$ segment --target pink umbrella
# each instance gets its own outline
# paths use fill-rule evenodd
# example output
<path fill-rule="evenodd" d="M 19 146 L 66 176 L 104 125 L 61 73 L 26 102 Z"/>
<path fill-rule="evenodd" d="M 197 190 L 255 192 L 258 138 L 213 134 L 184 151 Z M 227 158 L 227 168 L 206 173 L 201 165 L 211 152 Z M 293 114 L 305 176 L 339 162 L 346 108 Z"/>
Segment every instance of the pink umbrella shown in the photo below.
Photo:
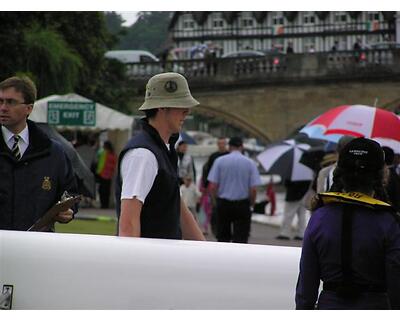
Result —
<path fill-rule="evenodd" d="M 307 134 L 312 138 L 320 138 L 336 142 L 343 135 L 349 135 L 359 137 L 391 139 L 391 140 L 400 141 L 400 119 L 392 112 L 383 109 L 361 105 L 344 105 L 329 110 L 316 118 L 304 127 L 301 131 Z"/>

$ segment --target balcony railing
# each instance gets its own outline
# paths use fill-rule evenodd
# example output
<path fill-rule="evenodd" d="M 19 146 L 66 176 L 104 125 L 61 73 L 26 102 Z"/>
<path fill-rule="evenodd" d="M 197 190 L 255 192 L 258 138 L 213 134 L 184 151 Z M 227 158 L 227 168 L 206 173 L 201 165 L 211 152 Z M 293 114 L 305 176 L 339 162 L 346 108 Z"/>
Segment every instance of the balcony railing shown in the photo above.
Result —
<path fill-rule="evenodd" d="M 177 60 L 164 62 L 142 63 L 136 63 L 127 65 L 127 71 L 131 78 L 140 82 L 144 82 L 154 74 L 171 71 L 180 73 L 190 79 L 191 85 L 200 86 L 251 84 L 260 83 L 271 83 L 285 81 L 311 80 L 368 79 L 400 77 L 400 49 L 388 49 L 384 50 L 346 51 L 300 54 L 274 54 L 258 57 L 223 58 L 205 59 Z"/>
<path fill-rule="evenodd" d="M 213 28 L 209 29 L 205 28 L 193 29 L 181 29 L 172 31 L 172 37 L 176 40 L 192 39 L 197 38 L 202 39 L 207 38 L 233 37 L 264 36 L 268 37 L 286 35 L 299 35 L 322 34 L 334 34 L 354 32 L 356 33 L 379 32 L 395 32 L 394 26 L 386 21 L 375 21 L 371 22 L 355 22 L 328 24 L 293 25 L 281 25 L 260 27 L 244 28 L 235 27 L 223 28 Z"/>

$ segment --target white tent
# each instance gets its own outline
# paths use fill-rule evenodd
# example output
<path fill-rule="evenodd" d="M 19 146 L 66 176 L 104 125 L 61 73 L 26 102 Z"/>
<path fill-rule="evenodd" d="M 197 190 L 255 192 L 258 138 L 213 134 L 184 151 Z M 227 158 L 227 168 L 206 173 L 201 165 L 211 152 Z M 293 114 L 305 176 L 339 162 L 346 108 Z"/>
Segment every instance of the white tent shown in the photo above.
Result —
<path fill-rule="evenodd" d="M 56 126 L 57 128 L 68 129 L 76 129 L 80 130 L 84 129 L 99 130 L 131 130 L 133 121 L 133 117 L 129 116 L 110 108 L 96 102 L 96 123 L 94 127 L 78 126 Z M 49 101 L 78 102 L 94 102 L 89 99 L 74 93 L 63 95 L 52 95 L 36 101 L 32 113 L 28 118 L 36 122 L 43 122 L 47 123 L 48 121 L 47 109 Z"/>
<path fill-rule="evenodd" d="M 132 116 L 129 116 L 110 108 L 98 103 L 95 103 L 96 116 L 95 119 L 95 125 L 91 126 L 55 125 L 56 128 L 60 130 L 66 129 L 75 130 L 82 130 L 97 131 L 108 130 L 108 135 L 117 152 L 123 147 L 131 135 L 132 125 L 134 120 Z M 37 122 L 41 122 L 48 123 L 48 101 L 67 102 L 94 102 L 89 99 L 74 93 L 64 95 L 52 95 L 36 101 L 32 112 L 29 117 L 30 120 Z"/>

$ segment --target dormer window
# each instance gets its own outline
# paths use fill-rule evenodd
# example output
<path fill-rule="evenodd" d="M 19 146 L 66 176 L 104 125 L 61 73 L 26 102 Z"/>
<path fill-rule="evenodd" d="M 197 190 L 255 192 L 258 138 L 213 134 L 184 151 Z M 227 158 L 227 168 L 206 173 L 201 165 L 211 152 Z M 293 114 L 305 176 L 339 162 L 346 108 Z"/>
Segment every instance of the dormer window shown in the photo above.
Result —
<path fill-rule="evenodd" d="M 183 21 L 183 29 L 194 29 L 195 25 L 195 21 L 192 19 L 186 19 L 184 20 Z"/>
<path fill-rule="evenodd" d="M 284 20 L 283 13 L 281 12 L 277 12 L 273 15 L 272 20 L 273 25 L 282 25 L 284 24 Z"/>
<path fill-rule="evenodd" d="M 379 20 L 379 12 L 368 12 L 367 19 L 369 21 Z"/>
<path fill-rule="evenodd" d="M 315 24 L 315 17 L 314 13 L 310 12 L 305 12 L 303 16 L 303 20 L 304 24 Z"/>
<path fill-rule="evenodd" d="M 241 26 L 245 28 L 249 28 L 254 27 L 255 24 L 254 19 L 250 18 L 242 18 L 241 21 Z"/>
<path fill-rule="evenodd" d="M 216 28 L 223 28 L 224 26 L 224 20 L 221 18 L 214 18 L 213 21 L 213 27 Z"/>
<path fill-rule="evenodd" d="M 348 15 L 344 12 L 336 12 L 334 16 L 334 22 L 337 23 L 346 23 L 348 19 Z"/>

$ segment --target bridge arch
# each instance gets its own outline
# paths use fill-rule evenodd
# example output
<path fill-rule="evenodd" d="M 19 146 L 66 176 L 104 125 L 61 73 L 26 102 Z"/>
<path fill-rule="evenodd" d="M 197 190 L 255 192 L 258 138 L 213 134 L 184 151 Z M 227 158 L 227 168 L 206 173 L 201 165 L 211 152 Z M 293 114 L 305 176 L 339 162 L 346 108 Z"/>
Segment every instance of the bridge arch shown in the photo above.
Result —
<path fill-rule="evenodd" d="M 193 112 L 212 117 L 217 117 L 225 122 L 238 128 L 249 134 L 251 136 L 257 138 L 263 142 L 266 143 L 272 142 L 269 136 L 255 125 L 250 122 L 244 118 L 236 114 L 214 107 L 207 105 L 200 105 L 192 110 Z"/>
<path fill-rule="evenodd" d="M 236 126 L 267 143 L 283 139 L 299 127 L 307 123 L 317 116 L 330 109 L 342 105 L 360 104 L 373 106 L 376 100 L 379 107 L 394 111 L 400 102 L 399 97 L 399 81 L 387 81 L 365 82 L 349 81 L 345 83 L 308 83 L 267 85 L 256 85 L 244 88 L 240 87 L 227 90 L 213 88 L 208 91 L 193 90 L 193 95 L 201 104 L 192 111 L 198 110 L 198 112 L 220 118 L 227 122 Z"/>

